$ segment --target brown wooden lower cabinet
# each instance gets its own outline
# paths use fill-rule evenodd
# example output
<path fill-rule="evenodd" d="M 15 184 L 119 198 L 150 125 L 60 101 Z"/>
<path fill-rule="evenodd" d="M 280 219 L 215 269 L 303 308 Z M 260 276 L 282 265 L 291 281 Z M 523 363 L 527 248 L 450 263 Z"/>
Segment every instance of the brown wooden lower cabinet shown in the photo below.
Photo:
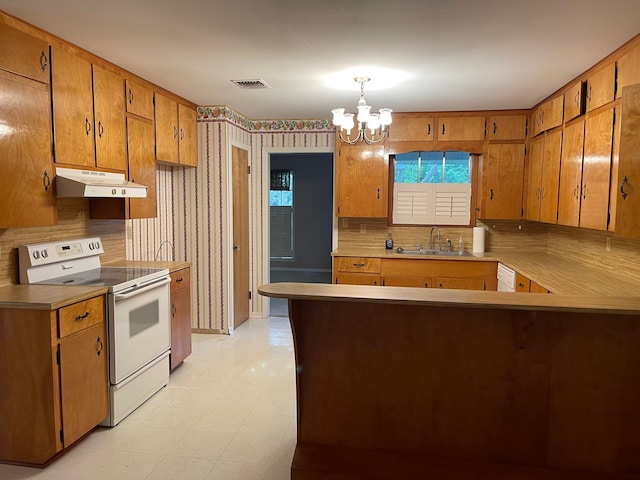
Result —
<path fill-rule="evenodd" d="M 191 311 L 190 266 L 170 273 L 171 279 L 170 295 L 171 333 L 171 342 L 170 369 L 173 370 L 182 363 L 185 358 L 190 355 L 192 351 L 191 332 Z"/>
<path fill-rule="evenodd" d="M 341 284 L 394 286 L 407 287 L 482 290 L 497 290 L 497 263 L 493 261 L 461 260 L 406 259 L 398 258 L 390 259 L 384 258 L 334 257 L 334 283 Z"/>
<path fill-rule="evenodd" d="M 516 272 L 516 282 L 515 291 L 523 293 L 550 293 L 550 291 L 536 282 L 531 280 L 518 272 Z"/>
<path fill-rule="evenodd" d="M 104 295 L 52 311 L 33 309 L 0 309 L 0 408 L 0 461 L 39 466 L 45 465 L 102 421 L 108 414 L 107 350 Z"/>

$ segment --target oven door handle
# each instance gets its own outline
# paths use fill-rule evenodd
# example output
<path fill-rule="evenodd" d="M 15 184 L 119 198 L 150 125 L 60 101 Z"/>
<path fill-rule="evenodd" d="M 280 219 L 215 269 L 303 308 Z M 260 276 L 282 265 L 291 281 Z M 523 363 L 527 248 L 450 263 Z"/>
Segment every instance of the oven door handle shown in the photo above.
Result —
<path fill-rule="evenodd" d="M 127 299 L 142 293 L 156 288 L 160 286 L 165 285 L 171 282 L 171 277 L 163 277 L 160 281 L 156 281 L 146 284 L 141 287 L 131 287 L 134 289 L 126 293 L 120 293 L 114 294 L 114 299 L 116 302 L 118 301 Z"/>

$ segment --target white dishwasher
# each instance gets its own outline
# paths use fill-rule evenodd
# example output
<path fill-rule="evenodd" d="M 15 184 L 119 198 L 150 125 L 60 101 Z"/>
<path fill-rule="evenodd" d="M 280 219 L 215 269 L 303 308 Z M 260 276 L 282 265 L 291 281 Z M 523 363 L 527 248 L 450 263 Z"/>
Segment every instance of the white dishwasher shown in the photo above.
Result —
<path fill-rule="evenodd" d="M 497 276 L 498 283 L 497 287 L 497 291 L 508 292 L 515 292 L 515 271 L 503 264 L 498 263 Z"/>

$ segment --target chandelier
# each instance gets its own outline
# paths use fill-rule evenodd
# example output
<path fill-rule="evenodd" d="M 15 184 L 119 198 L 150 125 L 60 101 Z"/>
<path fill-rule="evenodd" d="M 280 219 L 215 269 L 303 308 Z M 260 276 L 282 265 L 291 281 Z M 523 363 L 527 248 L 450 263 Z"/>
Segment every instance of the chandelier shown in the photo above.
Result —
<path fill-rule="evenodd" d="M 371 79 L 368 77 L 355 77 L 354 80 L 360 84 L 360 98 L 358 102 L 357 127 L 357 134 L 351 139 L 351 132 L 355 126 L 353 113 L 345 113 L 345 108 L 338 108 L 331 110 L 333 117 L 333 124 L 340 129 L 339 135 L 342 142 L 353 145 L 362 140 L 369 144 L 379 143 L 385 139 L 388 131 L 388 127 L 392 122 L 391 113 L 393 109 L 385 108 L 381 108 L 379 113 L 370 113 L 371 106 L 367 105 L 364 96 L 364 84 Z M 367 129 L 370 133 L 368 136 Z"/>

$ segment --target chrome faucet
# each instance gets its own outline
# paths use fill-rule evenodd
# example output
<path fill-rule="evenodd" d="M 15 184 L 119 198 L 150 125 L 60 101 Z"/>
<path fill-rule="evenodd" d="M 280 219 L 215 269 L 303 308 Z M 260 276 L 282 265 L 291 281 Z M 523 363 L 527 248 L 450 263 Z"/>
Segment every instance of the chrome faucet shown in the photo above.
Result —
<path fill-rule="evenodd" d="M 433 226 L 430 231 L 430 238 L 429 245 L 429 249 L 432 250 L 434 249 L 433 240 L 433 236 L 434 230 L 437 231 L 437 240 L 440 240 L 441 237 L 439 228 L 435 226 Z"/>
<path fill-rule="evenodd" d="M 446 244 L 447 252 L 451 252 L 452 248 L 451 240 L 448 237 L 446 240 Z"/>

